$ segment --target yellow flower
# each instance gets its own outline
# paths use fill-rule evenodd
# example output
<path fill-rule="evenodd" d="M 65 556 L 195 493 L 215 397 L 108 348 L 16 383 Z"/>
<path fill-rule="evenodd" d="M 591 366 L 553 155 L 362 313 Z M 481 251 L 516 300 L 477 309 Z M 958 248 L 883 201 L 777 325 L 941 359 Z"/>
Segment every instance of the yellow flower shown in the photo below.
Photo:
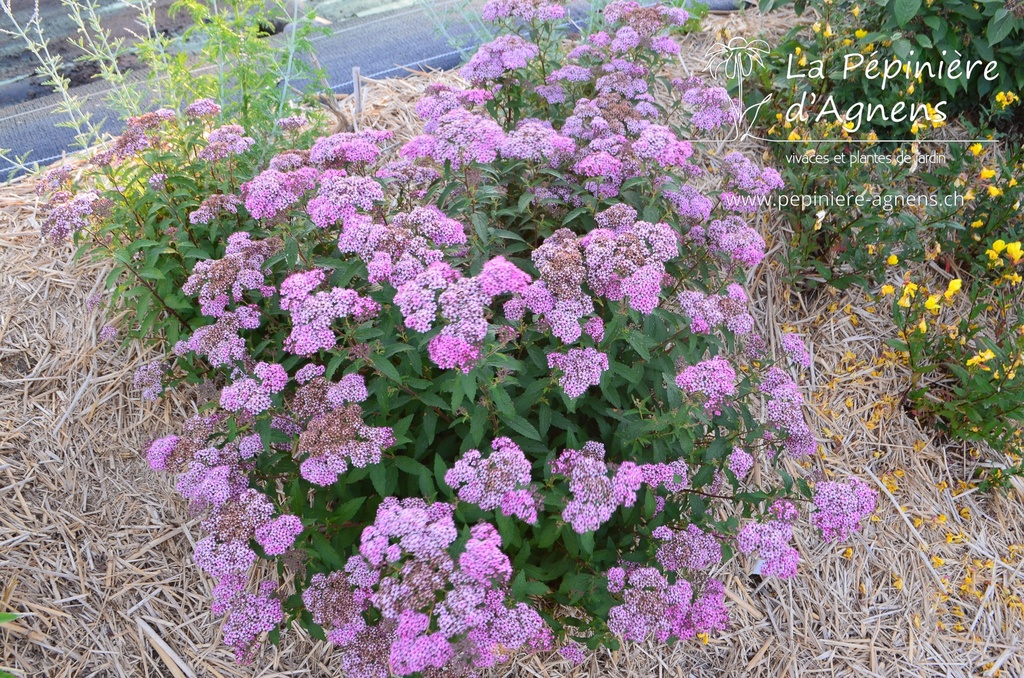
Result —
<path fill-rule="evenodd" d="M 927 332 L 927 324 L 926 322 L 923 318 L 918 325 L 918 329 L 922 334 Z"/>
<path fill-rule="evenodd" d="M 983 152 L 984 148 L 981 143 L 976 143 L 968 147 L 969 149 L 975 157 L 979 156 Z"/>
<path fill-rule="evenodd" d="M 940 307 L 940 295 L 930 295 L 925 303 L 925 308 L 930 311 L 937 314 Z"/>
<path fill-rule="evenodd" d="M 832 30 L 830 24 L 826 24 L 826 27 L 824 32 L 823 35 L 828 38 L 833 36 L 834 35 Z"/>
<path fill-rule="evenodd" d="M 1003 190 L 996 186 L 989 185 L 988 188 L 988 193 L 991 198 L 995 198 L 999 197 L 1003 195 Z"/>
<path fill-rule="evenodd" d="M 945 298 L 949 301 L 962 287 L 962 281 L 959 277 L 950 281 L 944 294 Z"/>
<path fill-rule="evenodd" d="M 795 130 L 794 130 L 789 134 L 788 139 L 792 141 L 796 141 L 801 139 L 801 135 Z"/>
<path fill-rule="evenodd" d="M 851 10 L 851 14 L 856 18 L 858 18 L 861 11 L 861 9 L 859 5 L 855 5 Z"/>
<path fill-rule="evenodd" d="M 971 228 L 979 228 L 984 225 L 984 224 L 983 220 L 977 219 L 979 220 L 976 220 L 970 224 Z"/>
<path fill-rule="evenodd" d="M 865 38 L 868 34 L 868 32 L 863 29 L 859 29 L 855 31 L 855 37 L 859 40 Z"/>
<path fill-rule="evenodd" d="M 815 22 L 812 26 L 812 30 L 816 33 L 820 33 L 822 29 L 821 24 L 820 22 Z"/>
<path fill-rule="evenodd" d="M 992 250 L 994 250 L 997 254 L 1001 252 L 1006 249 L 1007 245 L 1002 239 L 998 239 L 992 243 Z"/>
<path fill-rule="evenodd" d="M 882 296 L 886 296 L 894 294 L 895 291 L 893 286 L 888 284 L 884 284 L 881 289 Z"/>
<path fill-rule="evenodd" d="M 899 259 L 896 255 L 892 254 L 886 260 L 888 265 L 893 266 L 897 265 L 899 263 Z"/>
<path fill-rule="evenodd" d="M 975 356 L 967 360 L 966 364 L 970 367 L 976 365 L 986 362 L 994 358 L 995 356 L 994 352 L 988 349 L 985 349 Z"/>
<path fill-rule="evenodd" d="M 1007 255 L 1015 265 L 1021 261 L 1022 257 L 1024 257 L 1024 251 L 1022 251 L 1022 245 L 1020 241 L 1007 244 L 1005 250 Z"/>
<path fill-rule="evenodd" d="M 994 170 L 987 168 L 982 168 L 980 175 L 981 180 L 987 180 L 995 176 L 996 172 Z"/>

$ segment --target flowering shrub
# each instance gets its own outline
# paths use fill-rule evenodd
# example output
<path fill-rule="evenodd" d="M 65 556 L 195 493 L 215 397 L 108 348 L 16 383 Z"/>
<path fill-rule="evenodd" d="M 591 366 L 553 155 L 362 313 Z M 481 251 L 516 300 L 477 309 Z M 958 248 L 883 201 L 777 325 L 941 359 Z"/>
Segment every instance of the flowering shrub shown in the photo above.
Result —
<path fill-rule="evenodd" d="M 1024 361 L 1024 319 L 1019 312 L 1024 302 L 1021 271 L 1024 266 L 1024 252 L 1020 240 L 1008 243 L 1000 239 L 991 243 L 984 256 L 984 268 L 965 284 L 961 278 L 952 278 L 944 287 L 929 288 L 922 277 L 908 277 L 898 294 L 893 286 L 884 286 L 882 295 L 893 295 L 893 317 L 899 329 L 899 339 L 892 342 L 895 348 L 905 351 L 912 375 L 906 396 L 919 416 L 932 419 L 951 436 L 976 443 L 984 442 L 1012 459 L 1011 467 L 992 471 L 983 480 L 984 487 L 1001 485 L 1009 476 L 1023 474 L 1021 433 L 1024 415 L 1024 372 L 1017 374 Z"/>
<path fill-rule="evenodd" d="M 752 200 L 782 186 L 779 174 L 734 152 L 709 165 L 693 142 L 736 120 L 736 102 L 698 79 L 664 81 L 659 70 L 679 49 L 671 31 L 688 20 L 687 12 L 618 0 L 604 10 L 607 28 L 569 45 L 555 29 L 563 8 L 553 3 L 493 1 L 484 12 L 507 31 L 463 67 L 473 89 L 431 86 L 417 107 L 425 128 L 391 160 L 382 149 L 387 132 L 342 133 L 276 152 L 264 168 L 249 159 L 260 143 L 233 126 L 200 133 L 201 122 L 162 132 L 152 146 L 184 142 L 216 181 L 210 192 L 124 151 L 112 171 L 134 177 L 136 187 L 181 183 L 189 218 L 225 246 L 194 256 L 167 337 L 177 358 L 169 376 L 198 376 L 209 365 L 225 380 L 218 402 L 146 451 L 151 467 L 177 474 L 177 490 L 207 515 L 194 560 L 215 580 L 213 610 L 225 615 L 224 639 L 246 661 L 291 620 L 338 646 L 343 668 L 351 676 L 471 674 L 518 653 L 559 648 L 566 657 L 580 658 L 579 643 L 617 645 L 616 637 L 667 642 L 723 631 L 729 625 L 724 586 L 714 574 L 736 551 L 761 559 L 761 573 L 789 577 L 797 571 L 794 527 L 807 520 L 829 541 L 846 539 L 874 509 L 874 492 L 858 480 L 819 482 L 789 474 L 783 461 L 817 452 L 795 375 L 810 359 L 798 336 L 783 339 L 789 359 L 773 360 L 755 329 L 742 281 L 765 257 L 765 240 L 745 219 Z M 94 228 L 99 247 L 111 227 L 95 209 L 66 229 Z M 250 589 L 250 573 L 258 559 L 277 561 L 277 572 Z M 160 369 L 152 368 L 142 381 L 159 390 Z M 582 617 L 556 617 L 558 605 L 579 609 Z"/>
<path fill-rule="evenodd" d="M 990 233 L 975 233 L 977 243 L 1005 235 L 1002 227 L 1019 195 L 1010 183 L 1018 158 L 1008 158 L 1001 171 L 990 149 L 1014 150 L 1020 143 L 1012 134 L 1004 139 L 971 124 L 970 118 L 955 111 L 948 92 L 938 92 L 926 69 L 920 78 L 910 76 L 923 62 L 933 71 L 941 57 L 920 57 L 921 50 L 931 46 L 926 36 L 897 35 L 882 26 L 893 9 L 866 4 L 812 2 L 818 20 L 795 28 L 766 56 L 755 80 L 749 104 L 770 93 L 773 99 L 759 109 L 759 123 L 765 127 L 791 199 L 779 203 L 792 231 L 785 257 L 791 280 L 845 287 L 854 284 L 869 286 L 883 281 L 889 257 L 895 253 L 902 262 L 922 261 L 939 251 L 951 253 L 973 244 L 961 238 L 962 230 L 982 216 L 981 224 L 993 224 Z M 998 67 L 1000 75 L 1012 74 L 1005 89 L 994 89 L 981 100 L 988 122 L 1003 128 L 1020 107 L 1012 82 L 1019 70 L 1015 63 Z M 966 127 L 961 138 L 994 140 L 986 144 L 944 143 L 937 135 L 951 121 Z M 905 70 L 890 69 L 885 78 L 876 75 L 900 59 L 913 65 Z M 910 38 L 918 39 L 916 56 L 908 56 Z M 846 202 L 834 205 L 828 199 L 838 196 Z"/>

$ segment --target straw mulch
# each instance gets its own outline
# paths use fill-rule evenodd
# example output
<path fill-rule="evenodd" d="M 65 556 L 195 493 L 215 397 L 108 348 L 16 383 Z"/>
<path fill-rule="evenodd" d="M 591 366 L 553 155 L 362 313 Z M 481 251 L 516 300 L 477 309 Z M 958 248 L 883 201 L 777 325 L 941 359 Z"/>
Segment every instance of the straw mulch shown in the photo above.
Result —
<path fill-rule="evenodd" d="M 149 472 L 139 452 L 150 437 L 167 434 L 194 409 L 192 393 L 172 393 L 155 405 L 144 403 L 131 385 L 134 368 L 161 356 L 98 341 L 101 312 L 88 310 L 87 299 L 102 291 L 103 264 L 73 263 L 71 247 L 55 249 L 40 242 L 33 179 L 25 179 L 0 189 L 0 610 L 28 613 L 0 630 L 0 668 L 18 675 L 150 677 L 339 676 L 329 648 L 292 631 L 255 666 L 239 667 L 219 641 L 218 621 L 208 610 L 210 583 L 190 561 L 199 521 L 176 496 L 168 478 Z M 557 656 L 523 658 L 494 676 L 925 676 L 1024 675 L 1022 604 L 1018 592 L 1024 589 L 1024 508 L 1018 495 L 981 494 L 962 485 L 976 462 L 957 448 L 935 444 L 898 405 L 906 374 L 883 343 L 894 332 L 889 321 L 858 293 L 823 292 L 811 300 L 783 287 L 777 267 L 766 264 L 750 283 L 764 336 L 776 342 L 782 331 L 798 331 L 813 345 L 814 365 L 806 382 L 812 419 L 825 452 L 803 471 L 825 476 L 861 475 L 880 489 L 876 520 L 847 543 L 832 546 L 805 532 L 796 538 L 804 559 L 799 577 L 789 581 L 759 581 L 743 558 L 722 570 L 731 602 L 733 629 L 705 645 L 695 642 L 671 648 L 632 644 L 617 652 L 599 651 L 575 668 Z M 411 105 L 426 83 L 453 74 L 432 74 L 367 84 L 361 125 L 394 129 L 398 141 L 411 137 L 418 129 Z M 755 33 L 754 17 L 735 15 L 710 20 L 734 34 Z M 696 71 L 711 35 L 693 36 L 691 67 Z M 784 238 L 776 221 L 764 227 L 774 249 Z"/>

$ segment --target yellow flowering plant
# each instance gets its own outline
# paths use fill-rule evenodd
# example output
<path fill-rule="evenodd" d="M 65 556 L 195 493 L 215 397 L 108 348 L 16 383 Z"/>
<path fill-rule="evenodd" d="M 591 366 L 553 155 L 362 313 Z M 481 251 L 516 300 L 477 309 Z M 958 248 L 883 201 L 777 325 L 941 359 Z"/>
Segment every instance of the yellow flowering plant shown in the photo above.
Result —
<path fill-rule="evenodd" d="M 907 276 L 900 286 L 886 285 L 879 297 L 890 300 L 898 337 L 887 342 L 904 355 L 910 373 L 903 403 L 923 423 L 954 439 L 976 444 L 985 443 L 994 451 L 1009 457 L 1010 463 L 996 473 L 989 468 L 980 474 L 983 488 L 1001 485 L 1010 477 L 1024 473 L 1021 461 L 1024 424 L 1024 312 L 1024 286 L 1020 277 L 1024 269 L 1024 244 L 997 239 L 987 248 L 985 267 L 975 269 L 971 278 L 941 278 L 925 269 Z"/>

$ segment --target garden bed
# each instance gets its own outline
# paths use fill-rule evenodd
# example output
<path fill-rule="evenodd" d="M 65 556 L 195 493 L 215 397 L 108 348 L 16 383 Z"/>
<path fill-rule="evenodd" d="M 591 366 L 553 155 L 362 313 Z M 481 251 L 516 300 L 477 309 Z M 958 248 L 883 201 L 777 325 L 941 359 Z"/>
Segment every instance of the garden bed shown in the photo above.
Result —
<path fill-rule="evenodd" d="M 103 286 L 104 266 L 72 263 L 72 247 L 54 248 L 40 241 L 33 179 L 23 179 L 0 190 L 0 490 L 0 609 L 31 613 L 0 630 L 0 669 L 49 676 L 334 676 L 330 645 L 312 642 L 292 629 L 256 668 L 239 666 L 214 632 L 218 622 L 208 607 L 210 584 L 190 559 L 200 518 L 191 516 L 165 476 L 151 473 L 142 456 L 147 440 L 174 431 L 203 395 L 181 391 L 168 393 L 156 405 L 142 403 L 129 378 L 135 368 L 160 357 L 99 340 L 100 319 L 87 302 Z M 827 290 L 811 298 L 798 296 L 782 283 L 783 274 L 771 253 L 749 286 L 759 327 L 771 346 L 787 331 L 798 331 L 812 348 L 814 361 L 807 382 L 809 419 L 835 476 L 861 475 L 880 490 L 876 519 L 846 545 L 797 543 L 803 557 L 798 577 L 787 581 L 751 575 L 747 558 L 733 559 L 722 573 L 731 612 L 731 630 L 707 641 L 664 646 L 631 644 L 616 652 L 601 650 L 576 667 L 556 654 L 533 656 L 495 671 L 495 675 L 535 676 L 846 675 L 1024 675 L 1022 603 L 1018 593 L 1024 585 L 1024 510 L 1018 494 L 981 493 L 964 485 L 977 461 L 957 456 L 960 448 L 936 446 L 899 404 L 905 370 L 885 345 L 893 326 L 865 295 Z M 393 129 L 398 144 L 418 132 L 412 104 L 428 82 L 453 76 L 432 74 L 370 84 L 360 125 Z M 705 33 L 689 37 L 692 54 L 703 54 L 718 29 L 750 34 L 757 19 L 738 16 L 712 19 Z M 770 250 L 781 246 L 779 220 L 762 225 Z M 807 461 L 825 473 L 824 459 Z"/>

